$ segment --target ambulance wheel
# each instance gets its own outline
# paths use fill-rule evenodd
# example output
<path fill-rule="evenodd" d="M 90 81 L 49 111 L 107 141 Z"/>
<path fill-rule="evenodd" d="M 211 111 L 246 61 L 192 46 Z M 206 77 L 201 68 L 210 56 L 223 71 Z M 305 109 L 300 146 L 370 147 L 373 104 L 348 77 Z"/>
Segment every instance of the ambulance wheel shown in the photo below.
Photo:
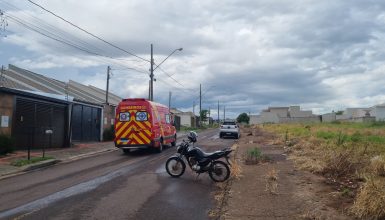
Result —
<path fill-rule="evenodd" d="M 130 149 L 122 149 L 124 153 L 125 154 L 129 154 L 130 153 Z"/>
<path fill-rule="evenodd" d="M 175 134 L 175 137 L 173 138 L 175 138 L 173 142 L 171 142 L 171 146 L 174 147 L 176 146 L 176 139 L 177 139 Z"/>
<path fill-rule="evenodd" d="M 161 153 L 163 150 L 163 139 L 161 138 L 159 142 L 159 146 L 160 147 L 156 148 L 156 152 L 159 153 Z"/>

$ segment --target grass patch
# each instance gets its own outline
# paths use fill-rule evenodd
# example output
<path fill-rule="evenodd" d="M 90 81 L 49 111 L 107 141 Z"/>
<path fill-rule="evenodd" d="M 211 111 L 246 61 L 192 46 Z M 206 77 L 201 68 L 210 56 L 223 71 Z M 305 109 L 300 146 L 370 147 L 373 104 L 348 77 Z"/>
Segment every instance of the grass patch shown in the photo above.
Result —
<path fill-rule="evenodd" d="M 21 159 L 11 162 L 11 165 L 19 167 L 24 166 L 29 164 L 33 164 L 38 162 L 47 160 L 54 159 L 54 157 L 48 156 L 46 157 L 33 157 L 29 159 L 31 160 L 25 159 Z"/>
<path fill-rule="evenodd" d="M 263 155 L 261 151 L 258 147 L 253 147 L 255 148 L 248 149 L 245 154 L 244 156 L 245 164 L 249 165 L 261 163 L 259 162 L 265 162 L 269 161 L 269 158 L 265 155 Z"/>

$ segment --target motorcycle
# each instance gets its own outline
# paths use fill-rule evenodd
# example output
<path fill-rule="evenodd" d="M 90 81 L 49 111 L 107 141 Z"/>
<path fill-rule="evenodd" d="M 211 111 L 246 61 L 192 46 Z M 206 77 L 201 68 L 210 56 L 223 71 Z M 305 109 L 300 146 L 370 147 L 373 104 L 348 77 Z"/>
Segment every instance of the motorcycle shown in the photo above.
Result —
<path fill-rule="evenodd" d="M 166 170 L 168 174 L 172 177 L 179 177 L 183 175 L 185 171 L 186 167 L 185 160 L 192 170 L 199 174 L 207 172 L 212 180 L 216 182 L 222 182 L 227 180 L 230 176 L 230 171 L 229 167 L 230 163 L 229 158 L 229 154 L 233 151 L 229 148 L 227 148 L 213 152 L 207 153 L 198 147 L 195 147 L 194 144 L 197 136 L 195 132 L 191 132 L 188 136 L 188 141 L 183 140 L 181 144 L 177 148 L 177 153 L 169 158 L 166 162 Z M 225 158 L 227 163 L 223 162 L 220 158 Z"/>

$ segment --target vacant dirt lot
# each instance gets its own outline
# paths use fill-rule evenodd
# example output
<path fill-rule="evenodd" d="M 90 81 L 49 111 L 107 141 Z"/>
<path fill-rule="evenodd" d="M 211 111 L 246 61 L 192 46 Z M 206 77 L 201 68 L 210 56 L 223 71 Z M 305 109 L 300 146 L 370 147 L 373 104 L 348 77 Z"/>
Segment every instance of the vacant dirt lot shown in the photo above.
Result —
<path fill-rule="evenodd" d="M 235 159 L 238 165 L 234 168 L 240 172 L 240 174 L 224 185 L 219 185 L 220 190 L 216 196 L 220 208 L 211 214 L 214 218 L 221 219 L 313 219 L 352 219 L 352 217 L 344 213 L 344 201 L 331 185 L 328 185 L 323 177 L 304 171 L 296 169 L 292 161 L 288 159 L 284 151 L 284 146 L 278 142 L 274 135 L 262 131 L 258 128 L 242 128 L 242 136 L 239 141 L 235 155 Z M 258 146 L 262 153 L 264 161 L 257 164 L 246 165 L 245 160 L 245 155 L 247 151 Z"/>

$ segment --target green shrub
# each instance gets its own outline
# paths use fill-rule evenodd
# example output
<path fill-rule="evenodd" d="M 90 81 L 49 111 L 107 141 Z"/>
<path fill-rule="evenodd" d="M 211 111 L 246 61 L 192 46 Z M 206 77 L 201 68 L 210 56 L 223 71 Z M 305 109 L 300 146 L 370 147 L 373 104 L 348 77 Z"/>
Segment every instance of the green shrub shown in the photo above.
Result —
<path fill-rule="evenodd" d="M 260 162 L 267 162 L 271 159 L 264 155 L 263 156 L 261 151 L 258 147 L 254 147 L 254 148 L 247 150 L 244 156 L 245 162 L 247 164 L 258 164 Z"/>
<path fill-rule="evenodd" d="M 115 137 L 114 132 L 114 128 L 111 124 L 111 127 L 104 130 L 103 133 L 103 140 L 106 141 L 110 141 L 114 140 Z"/>
<path fill-rule="evenodd" d="M 6 155 L 4 154 L 10 153 L 14 151 L 14 140 L 9 136 L 4 134 L 0 134 L 0 155 Z"/>

